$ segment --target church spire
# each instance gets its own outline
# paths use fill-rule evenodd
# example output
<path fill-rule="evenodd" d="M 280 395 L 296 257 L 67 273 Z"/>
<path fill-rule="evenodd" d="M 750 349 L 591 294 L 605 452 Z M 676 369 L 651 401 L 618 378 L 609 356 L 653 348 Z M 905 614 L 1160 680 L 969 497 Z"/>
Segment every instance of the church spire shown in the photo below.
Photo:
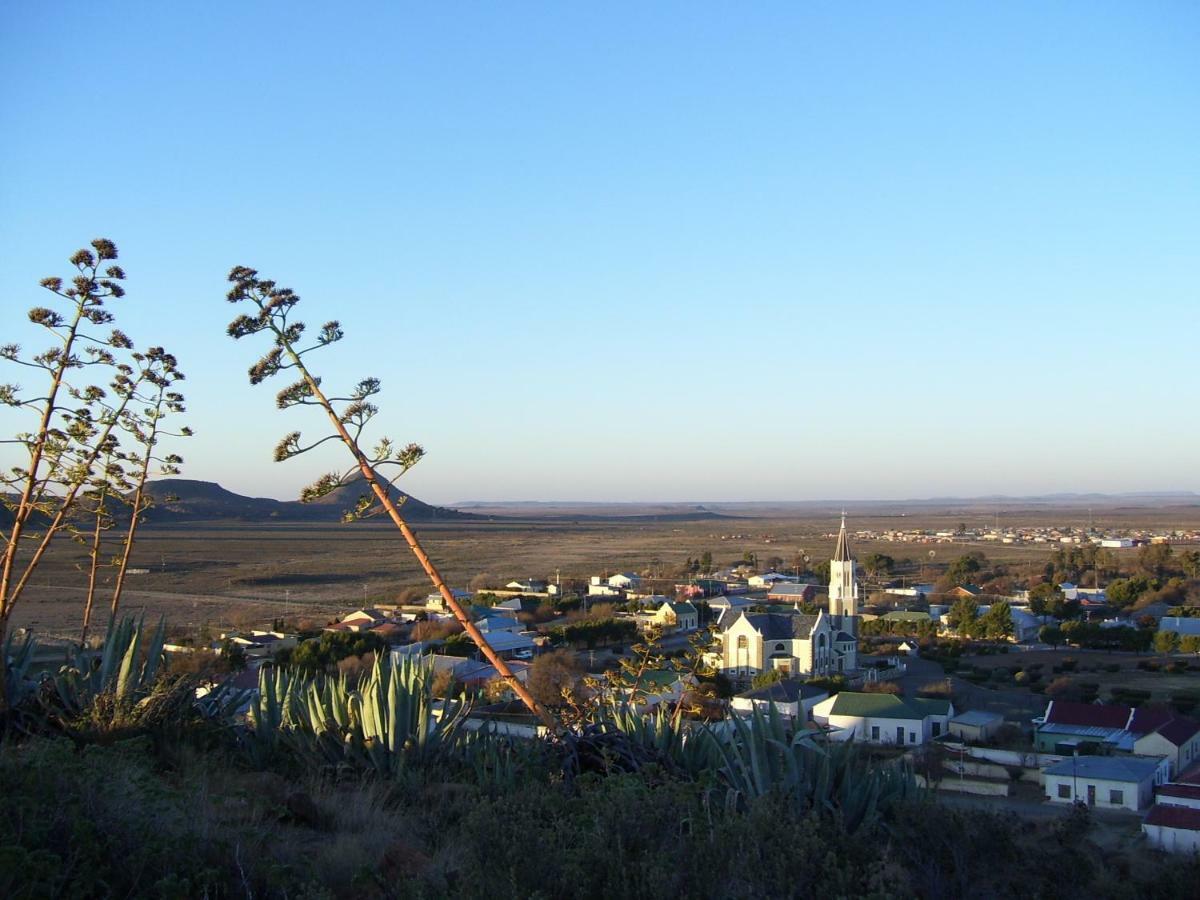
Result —
<path fill-rule="evenodd" d="M 852 559 L 849 552 L 846 529 L 845 513 L 843 510 L 840 529 L 835 550 L 833 555 L 832 560 L 838 562 L 848 562 Z"/>

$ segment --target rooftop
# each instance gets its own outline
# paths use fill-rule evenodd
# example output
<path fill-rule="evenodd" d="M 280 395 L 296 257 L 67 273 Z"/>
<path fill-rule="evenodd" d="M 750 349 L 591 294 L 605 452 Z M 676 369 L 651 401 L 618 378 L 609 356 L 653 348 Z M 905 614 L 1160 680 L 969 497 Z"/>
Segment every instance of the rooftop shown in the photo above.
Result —
<path fill-rule="evenodd" d="M 1066 759 L 1043 770 L 1045 775 L 1067 776 L 1139 783 L 1153 777 L 1163 759 L 1158 757 L 1113 756 L 1109 757 L 1095 756 L 1080 756 Z"/>
<path fill-rule="evenodd" d="M 828 696 L 828 690 L 794 679 L 787 679 L 759 688 L 736 695 L 741 698 L 759 701 L 771 701 L 779 703 L 795 703 L 802 699 L 811 699 Z"/>
<path fill-rule="evenodd" d="M 1158 804 L 1152 808 L 1144 821 L 1144 825 L 1158 826 L 1193 831 L 1200 831 L 1200 809 L 1180 806 Z"/>

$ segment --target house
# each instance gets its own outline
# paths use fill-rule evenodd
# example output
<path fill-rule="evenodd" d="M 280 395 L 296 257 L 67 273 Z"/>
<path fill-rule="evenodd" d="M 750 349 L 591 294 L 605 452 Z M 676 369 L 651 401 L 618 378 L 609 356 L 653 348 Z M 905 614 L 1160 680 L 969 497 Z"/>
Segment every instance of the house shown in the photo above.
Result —
<path fill-rule="evenodd" d="M 914 625 L 931 624 L 933 620 L 928 612 L 920 611 L 906 611 L 896 610 L 887 613 L 880 617 L 881 621 L 892 623 L 899 625 Z"/>
<path fill-rule="evenodd" d="M 1087 751 L 1112 752 L 1166 757 L 1172 777 L 1200 758 L 1200 723 L 1166 710 L 1135 709 L 1126 706 L 1079 703 L 1061 700 L 1051 700 L 1042 719 L 1034 719 L 1036 729 L 1034 742 L 1036 750 L 1064 755 Z"/>
<path fill-rule="evenodd" d="M 914 641 L 902 641 L 897 647 L 897 651 L 901 654 L 914 657 L 919 656 L 920 646 Z"/>
<path fill-rule="evenodd" d="M 981 587 L 971 584 L 956 586 L 945 592 L 944 596 L 955 600 L 967 598 L 977 598 L 983 594 Z"/>
<path fill-rule="evenodd" d="M 812 603 L 817 595 L 817 586 L 810 584 L 786 583 L 776 583 L 770 587 L 766 599 L 770 602 L 803 603 Z"/>
<path fill-rule="evenodd" d="M 1180 636 L 1191 635 L 1200 635 L 1200 618 L 1194 618 L 1163 616 L 1159 621 L 1158 630 L 1172 632 Z"/>
<path fill-rule="evenodd" d="M 496 653 L 503 659 L 529 659 L 533 656 L 535 645 L 532 635 L 527 633 L 516 633 L 509 631 L 494 631 L 486 635 L 487 642 Z"/>
<path fill-rule="evenodd" d="M 1153 731 L 1137 737 L 1134 742 L 1133 752 L 1138 755 L 1166 757 L 1170 764 L 1170 773 L 1172 777 L 1188 768 L 1195 761 L 1200 758 L 1200 723 L 1186 717 L 1176 717 Z"/>
<path fill-rule="evenodd" d="M 769 588 L 778 584 L 794 580 L 791 576 L 783 575 L 776 572 L 770 572 L 759 575 L 752 575 L 748 577 L 747 582 L 750 588 L 754 589 Z"/>
<path fill-rule="evenodd" d="M 706 601 L 709 605 L 714 620 L 719 624 L 723 616 L 731 611 L 738 612 L 753 605 L 751 601 L 743 597 L 721 595 L 710 598 Z"/>
<path fill-rule="evenodd" d="M 680 700 L 685 692 L 693 686 L 695 680 L 692 675 L 671 670 L 651 670 L 641 673 L 635 684 L 626 689 L 627 699 L 635 710 L 642 712 L 648 711 L 661 704 L 673 704 Z"/>
<path fill-rule="evenodd" d="M 828 690 L 807 684 L 797 679 L 785 679 L 763 687 L 738 694 L 731 700 L 731 707 L 735 712 L 746 715 L 752 714 L 756 709 L 765 715 L 773 705 L 780 715 L 793 720 L 811 721 L 813 708 L 818 704 L 829 697 Z"/>
<path fill-rule="evenodd" d="M 547 593 L 548 584 L 545 580 L 528 579 L 523 580 L 515 580 L 510 582 L 505 585 L 505 589 L 531 593 Z"/>
<path fill-rule="evenodd" d="M 359 632 L 369 630 L 390 620 L 390 616 L 382 611 L 373 609 L 360 609 L 348 614 L 341 619 L 339 624 L 343 626 L 343 630 L 347 630 Z"/>
<path fill-rule="evenodd" d="M 814 721 L 831 728 L 830 739 L 842 741 L 850 740 L 880 744 L 903 745 L 920 745 L 947 732 L 949 719 L 953 714 L 953 705 L 947 700 L 916 698 L 903 698 L 896 695 L 877 693 L 862 693 L 843 691 L 815 705 L 813 712 Z"/>
<path fill-rule="evenodd" d="M 519 613 L 530 613 L 535 611 L 539 607 L 539 602 L 535 599 L 523 597 L 513 597 L 497 603 L 491 608 L 494 612 L 511 616 L 515 616 Z"/>
<path fill-rule="evenodd" d="M 948 728 L 950 734 L 964 741 L 986 742 L 991 739 L 1004 723 L 1003 715 L 977 710 L 963 711 L 950 720 Z"/>
<path fill-rule="evenodd" d="M 1044 623 L 1041 618 L 1032 614 L 1027 608 L 1010 607 L 1010 615 L 1013 626 L 1013 640 L 1019 643 L 1037 641 L 1041 628 Z"/>
<path fill-rule="evenodd" d="M 1168 775 L 1168 763 L 1165 758 L 1132 756 L 1073 756 L 1042 770 L 1046 795 L 1051 802 L 1070 804 L 1079 801 L 1100 808 L 1142 810 L 1151 805 L 1155 786 L 1166 782 Z"/>
<path fill-rule="evenodd" d="M 588 596 L 620 597 L 622 593 L 621 589 L 602 580 L 600 576 L 592 576 L 588 586 Z"/>
<path fill-rule="evenodd" d="M 446 604 L 440 592 L 434 592 L 426 596 L 425 606 L 429 610 L 443 612 L 448 612 L 449 608 Z M 467 605 L 472 597 L 471 592 L 459 590 L 450 589 L 451 596 L 462 605 Z"/>
<path fill-rule="evenodd" d="M 1169 852 L 1193 854 L 1200 851 L 1200 809 L 1194 807 L 1169 804 L 1158 802 L 1149 812 L 1142 824 L 1142 830 L 1150 846 Z"/>
<path fill-rule="evenodd" d="M 641 579 L 636 573 L 628 572 L 624 572 L 610 576 L 607 580 L 607 586 L 621 590 L 635 589 L 640 585 Z"/>
<path fill-rule="evenodd" d="M 255 631 L 246 634 L 230 633 L 221 635 L 222 640 L 240 648 L 248 659 L 260 659 L 272 657 L 281 650 L 294 648 L 298 642 L 298 635 L 271 631 Z M 219 650 L 221 646 L 218 642 L 212 649 Z"/>
<path fill-rule="evenodd" d="M 696 630 L 699 626 L 699 616 L 698 611 L 692 603 L 686 601 L 682 602 L 665 601 L 658 609 L 651 618 L 652 624 L 665 630 L 671 630 L 681 632 L 688 632 Z"/>
<path fill-rule="evenodd" d="M 525 626 L 513 617 L 493 615 L 480 618 L 475 624 L 482 633 L 489 635 L 499 632 L 505 632 L 518 633 L 524 630 Z"/>

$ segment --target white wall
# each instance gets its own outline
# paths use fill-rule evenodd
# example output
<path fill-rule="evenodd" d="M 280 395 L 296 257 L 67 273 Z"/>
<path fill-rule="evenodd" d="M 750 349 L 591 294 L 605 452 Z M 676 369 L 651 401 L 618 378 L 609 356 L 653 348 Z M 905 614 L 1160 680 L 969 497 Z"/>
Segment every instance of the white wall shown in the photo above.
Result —
<path fill-rule="evenodd" d="M 1149 779 L 1141 784 L 1092 778 L 1045 774 L 1045 792 L 1048 799 L 1053 802 L 1069 804 L 1074 802 L 1076 798 L 1074 791 L 1077 787 L 1077 799 L 1087 803 L 1089 786 L 1095 786 L 1095 807 L 1112 809 L 1121 808 L 1138 811 L 1150 805 L 1153 791 L 1153 780 Z M 1116 805 L 1110 801 L 1110 794 L 1112 790 L 1122 791 L 1122 802 Z M 1059 797 L 1059 785 L 1065 785 L 1069 790 L 1070 796 Z"/>
<path fill-rule="evenodd" d="M 1194 853 L 1200 850 L 1200 832 L 1154 825 L 1150 825 L 1143 823 L 1142 828 L 1147 837 L 1148 843 L 1152 846 L 1169 852 L 1186 853 Z"/>

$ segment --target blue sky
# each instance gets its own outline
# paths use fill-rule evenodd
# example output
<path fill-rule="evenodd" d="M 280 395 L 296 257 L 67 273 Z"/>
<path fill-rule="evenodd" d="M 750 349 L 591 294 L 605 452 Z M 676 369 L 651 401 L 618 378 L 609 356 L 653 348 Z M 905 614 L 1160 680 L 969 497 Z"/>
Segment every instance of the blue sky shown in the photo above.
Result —
<path fill-rule="evenodd" d="M 119 243 L 131 293 L 116 312 L 135 341 L 167 345 L 185 368 L 195 438 L 182 448 L 188 477 L 216 480 L 239 492 L 288 497 L 339 457 L 270 462 L 276 438 L 295 427 L 316 434 L 320 423 L 273 409 L 274 385 L 251 389 L 243 375 L 257 348 L 226 339 L 225 273 L 247 264 L 299 291 L 312 324 L 339 317 L 348 338 L 316 363 L 329 384 L 375 374 L 384 381 L 382 430 L 429 451 L 406 485 L 422 499 L 850 499 L 1056 491 L 1199 490 L 1196 352 L 1200 213 L 1200 5 L 1167 3 L 713 4 L 106 4 L 9 2 L 0 7 L 0 277 L 5 340 L 36 341 L 21 317 L 73 249 L 102 234 Z"/>

